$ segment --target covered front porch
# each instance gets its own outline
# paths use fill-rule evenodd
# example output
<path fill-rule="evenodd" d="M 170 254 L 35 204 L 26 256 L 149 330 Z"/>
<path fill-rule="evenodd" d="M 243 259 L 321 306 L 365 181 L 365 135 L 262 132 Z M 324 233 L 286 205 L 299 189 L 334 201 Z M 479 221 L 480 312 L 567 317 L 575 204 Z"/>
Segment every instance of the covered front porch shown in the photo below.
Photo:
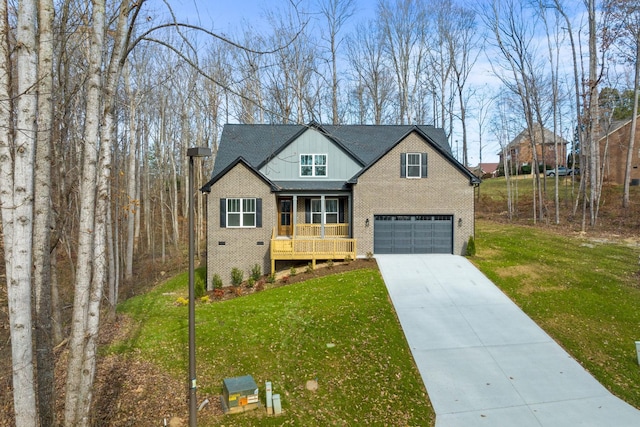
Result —
<path fill-rule="evenodd" d="M 355 259 L 357 253 L 356 248 L 356 240 L 352 238 L 350 219 L 352 215 L 350 194 L 340 193 L 328 194 L 285 194 L 279 195 L 277 200 L 278 212 L 278 223 L 273 229 L 270 249 L 271 271 L 275 271 L 275 263 L 279 260 L 309 260 L 314 268 L 317 260 L 334 260 Z"/>

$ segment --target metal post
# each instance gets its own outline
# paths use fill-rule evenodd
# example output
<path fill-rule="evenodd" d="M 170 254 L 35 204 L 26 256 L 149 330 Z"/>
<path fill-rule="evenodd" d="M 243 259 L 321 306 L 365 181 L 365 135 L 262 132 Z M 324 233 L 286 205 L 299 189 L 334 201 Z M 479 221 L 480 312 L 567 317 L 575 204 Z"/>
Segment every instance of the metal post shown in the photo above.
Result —
<path fill-rule="evenodd" d="M 195 215 L 194 204 L 194 195 L 195 191 L 194 178 L 194 157 L 203 157 L 212 155 L 209 148 L 196 147 L 187 149 L 187 155 L 189 159 L 189 210 L 188 214 L 189 218 L 189 307 L 188 321 L 189 359 L 189 375 L 188 379 L 189 399 L 189 427 L 197 427 L 197 421 L 196 375 L 195 354 L 195 313 L 194 256 L 195 252 L 194 219 Z"/>

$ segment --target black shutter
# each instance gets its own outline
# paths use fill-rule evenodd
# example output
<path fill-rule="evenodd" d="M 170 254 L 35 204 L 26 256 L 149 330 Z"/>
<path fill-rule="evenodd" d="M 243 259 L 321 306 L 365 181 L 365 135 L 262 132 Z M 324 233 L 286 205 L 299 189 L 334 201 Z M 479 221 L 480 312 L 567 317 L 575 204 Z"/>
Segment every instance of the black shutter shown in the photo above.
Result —
<path fill-rule="evenodd" d="M 338 222 L 342 224 L 346 222 L 344 221 L 345 217 L 345 200 L 344 198 L 340 198 L 339 201 L 338 213 L 339 219 L 338 217 Z"/>
<path fill-rule="evenodd" d="M 311 220 L 311 200 L 307 198 L 306 200 L 305 198 L 305 223 L 309 224 L 309 223 L 313 222 Z"/>
<path fill-rule="evenodd" d="M 256 227 L 261 228 L 262 226 L 262 199 L 257 197 L 256 202 Z"/>
<path fill-rule="evenodd" d="M 220 202 L 220 227 L 222 228 L 226 228 L 226 215 L 227 199 L 221 197 Z"/>
<path fill-rule="evenodd" d="M 401 153 L 401 167 L 400 176 L 401 178 L 405 178 L 406 176 L 406 153 Z"/>
<path fill-rule="evenodd" d="M 427 176 L 427 153 L 421 153 L 421 178 L 426 178 Z"/>

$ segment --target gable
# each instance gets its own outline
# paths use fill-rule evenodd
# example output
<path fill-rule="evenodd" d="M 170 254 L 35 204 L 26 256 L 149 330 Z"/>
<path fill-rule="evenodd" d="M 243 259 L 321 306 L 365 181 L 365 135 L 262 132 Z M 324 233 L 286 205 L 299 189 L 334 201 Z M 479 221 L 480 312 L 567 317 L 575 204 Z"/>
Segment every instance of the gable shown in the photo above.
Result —
<path fill-rule="evenodd" d="M 413 132 L 402 140 L 374 164 L 360 175 L 358 184 L 371 183 L 375 186 L 392 184 L 400 192 L 406 191 L 411 193 L 417 185 L 424 189 L 428 189 L 441 193 L 443 189 L 456 185 L 469 186 L 470 182 L 476 182 L 477 178 L 447 155 L 420 137 L 417 133 Z M 427 162 L 425 179 L 408 179 L 403 174 L 401 159 L 408 153 L 419 153 L 424 155 Z"/>
<path fill-rule="evenodd" d="M 348 153 L 340 146 L 325 135 L 314 128 L 308 128 L 294 139 L 258 170 L 265 176 L 274 181 L 323 180 L 335 180 L 346 181 L 361 170 L 361 165 Z M 306 176 L 301 173 L 301 156 L 317 156 L 322 156 L 326 161 L 326 176 Z"/>
<path fill-rule="evenodd" d="M 379 172 L 381 167 L 389 177 L 394 177 L 406 178 L 403 175 L 406 164 L 406 153 L 420 153 L 427 154 L 423 161 L 427 163 L 421 166 L 427 169 L 421 173 L 424 175 L 428 174 L 429 169 L 437 165 L 439 170 L 446 170 L 449 175 L 457 171 L 459 176 L 465 178 L 469 184 L 477 184 L 481 181 L 465 167 L 453 157 L 449 149 L 443 148 L 441 144 L 434 142 L 430 136 L 426 134 L 419 127 L 415 127 L 391 146 L 377 159 L 373 161 L 348 182 L 357 183 L 362 175 L 368 172 L 372 168 Z"/>

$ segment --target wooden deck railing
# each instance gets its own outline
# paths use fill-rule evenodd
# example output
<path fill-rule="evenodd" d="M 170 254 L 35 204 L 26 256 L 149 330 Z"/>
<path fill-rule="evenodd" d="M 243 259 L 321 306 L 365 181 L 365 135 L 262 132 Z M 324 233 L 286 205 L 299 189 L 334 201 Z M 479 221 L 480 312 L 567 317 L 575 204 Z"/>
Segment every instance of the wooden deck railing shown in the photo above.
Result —
<path fill-rule="evenodd" d="M 349 229 L 349 224 L 345 223 L 339 224 L 324 224 L 324 238 L 337 237 L 348 237 Z M 321 236 L 321 224 L 296 224 L 296 237 L 314 237 L 316 238 Z"/>
<path fill-rule="evenodd" d="M 277 238 L 277 229 L 273 230 L 270 249 L 271 265 L 271 271 L 275 271 L 275 260 L 310 260 L 315 268 L 315 260 L 343 260 L 348 258 L 355 259 L 357 253 L 356 248 L 356 239 L 344 238 L 319 238 L 307 237 L 285 238 Z"/>

